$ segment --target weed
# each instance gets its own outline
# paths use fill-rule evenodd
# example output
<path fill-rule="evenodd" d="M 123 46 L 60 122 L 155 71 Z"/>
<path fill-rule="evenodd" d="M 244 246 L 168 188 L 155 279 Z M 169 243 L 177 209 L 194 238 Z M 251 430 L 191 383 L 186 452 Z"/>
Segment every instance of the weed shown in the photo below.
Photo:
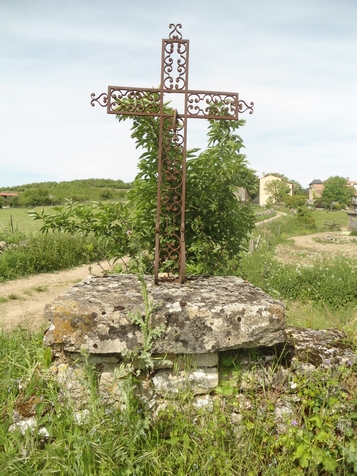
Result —
<path fill-rule="evenodd" d="M 138 325 L 143 335 L 143 345 L 134 351 L 125 353 L 125 357 L 128 362 L 137 361 L 137 367 L 145 369 L 149 369 L 154 367 L 154 361 L 152 357 L 151 350 L 156 339 L 163 333 L 165 329 L 164 325 L 152 327 L 152 318 L 155 307 L 153 302 L 149 300 L 145 278 L 143 272 L 139 272 L 138 277 L 141 287 L 141 292 L 143 299 L 145 312 L 143 317 L 140 311 L 135 314 L 129 314 L 128 317 L 134 324 Z"/>
<path fill-rule="evenodd" d="M 33 289 L 37 292 L 41 293 L 42 292 L 46 292 L 48 288 L 48 286 L 46 285 L 37 285 L 39 286 L 35 286 Z"/>
<path fill-rule="evenodd" d="M 17 300 L 21 299 L 18 295 L 14 294 L 9 294 L 7 297 L 8 300 Z"/>

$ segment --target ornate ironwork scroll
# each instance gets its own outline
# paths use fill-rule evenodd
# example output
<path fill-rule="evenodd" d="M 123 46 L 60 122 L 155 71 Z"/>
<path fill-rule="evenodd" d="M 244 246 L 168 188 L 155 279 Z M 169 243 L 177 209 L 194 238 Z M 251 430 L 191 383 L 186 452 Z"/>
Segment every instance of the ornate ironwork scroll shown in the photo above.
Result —
<path fill-rule="evenodd" d="M 253 112 L 254 102 L 248 105 L 245 101 L 239 100 L 238 93 L 192 90 L 188 90 L 189 48 L 189 40 L 182 39 L 181 24 L 170 24 L 169 38 L 162 40 L 161 82 L 159 88 L 136 88 L 116 86 L 108 86 L 108 93 L 103 93 L 96 97 L 92 94 L 91 106 L 97 104 L 107 108 L 107 114 L 159 117 L 160 121 L 160 129 L 158 153 L 158 182 L 155 249 L 155 284 L 159 283 L 159 270 L 165 271 L 170 275 L 176 275 L 178 282 L 185 283 L 185 206 L 186 184 L 186 152 L 187 118 L 195 118 L 225 120 L 237 120 L 239 112 Z M 184 110 L 180 112 L 165 108 L 165 94 L 184 94 Z"/>

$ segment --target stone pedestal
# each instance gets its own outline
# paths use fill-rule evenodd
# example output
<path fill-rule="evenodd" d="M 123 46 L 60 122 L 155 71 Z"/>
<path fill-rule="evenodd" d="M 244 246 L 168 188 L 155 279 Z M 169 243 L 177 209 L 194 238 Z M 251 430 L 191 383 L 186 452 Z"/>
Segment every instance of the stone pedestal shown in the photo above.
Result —
<path fill-rule="evenodd" d="M 152 276 L 145 276 L 148 298 L 154 303 L 155 309 L 152 318 L 151 327 L 165 325 L 165 331 L 155 342 L 152 351 L 157 354 L 206 354 L 232 349 L 266 346 L 271 346 L 285 341 L 285 324 L 284 305 L 238 277 L 189 277 L 184 285 L 168 282 L 155 286 Z M 46 306 L 45 313 L 50 322 L 50 326 L 45 336 L 45 343 L 55 349 L 62 349 L 68 352 L 80 352 L 83 348 L 91 354 L 117 354 L 137 348 L 144 340 L 139 326 L 132 323 L 130 315 L 139 313 L 144 316 L 145 312 L 140 283 L 136 275 L 113 275 L 111 276 L 93 276 L 84 280 Z"/>

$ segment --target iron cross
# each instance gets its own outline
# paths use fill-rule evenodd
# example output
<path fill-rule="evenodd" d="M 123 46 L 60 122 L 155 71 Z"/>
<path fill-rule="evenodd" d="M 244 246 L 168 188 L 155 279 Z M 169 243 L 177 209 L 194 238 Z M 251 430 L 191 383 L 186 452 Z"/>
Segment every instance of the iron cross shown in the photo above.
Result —
<path fill-rule="evenodd" d="M 107 114 L 135 116 L 150 116 L 159 117 L 158 177 L 157 205 L 155 235 L 155 260 L 154 264 L 155 284 L 159 283 L 159 268 L 164 269 L 170 274 L 178 274 L 178 282 L 183 284 L 185 280 L 185 207 L 186 185 L 186 151 L 187 119 L 191 118 L 225 120 L 238 120 L 238 113 L 248 111 L 252 115 L 254 103 L 248 104 L 238 98 L 238 93 L 195 90 L 188 90 L 189 46 L 189 40 L 182 39 L 181 24 L 170 24 L 169 38 L 162 40 L 161 82 L 159 88 L 139 88 L 115 86 L 108 86 L 108 93 L 102 93 L 97 97 L 92 93 L 91 106 L 97 103 L 103 107 L 107 107 Z M 166 94 L 179 94 L 183 100 L 183 113 L 165 106 Z"/>

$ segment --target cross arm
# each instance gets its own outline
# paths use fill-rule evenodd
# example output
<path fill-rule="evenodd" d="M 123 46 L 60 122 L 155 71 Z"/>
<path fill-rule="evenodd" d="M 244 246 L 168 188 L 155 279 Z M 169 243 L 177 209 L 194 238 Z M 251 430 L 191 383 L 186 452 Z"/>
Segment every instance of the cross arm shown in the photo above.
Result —
<path fill-rule="evenodd" d="M 94 107 L 96 103 L 103 107 L 107 107 L 107 113 L 109 114 L 134 116 L 159 116 L 162 92 L 161 89 L 155 88 L 131 88 L 119 86 L 108 86 L 108 92 L 95 97 L 95 93 L 91 94 L 92 99 L 90 104 Z"/>
<path fill-rule="evenodd" d="M 186 110 L 185 117 L 208 119 L 229 120 L 238 120 L 238 115 L 240 111 L 242 113 L 248 110 L 252 115 L 254 103 L 252 101 L 249 105 L 244 101 L 239 99 L 238 93 L 226 92 L 192 90 L 187 92 Z"/>

